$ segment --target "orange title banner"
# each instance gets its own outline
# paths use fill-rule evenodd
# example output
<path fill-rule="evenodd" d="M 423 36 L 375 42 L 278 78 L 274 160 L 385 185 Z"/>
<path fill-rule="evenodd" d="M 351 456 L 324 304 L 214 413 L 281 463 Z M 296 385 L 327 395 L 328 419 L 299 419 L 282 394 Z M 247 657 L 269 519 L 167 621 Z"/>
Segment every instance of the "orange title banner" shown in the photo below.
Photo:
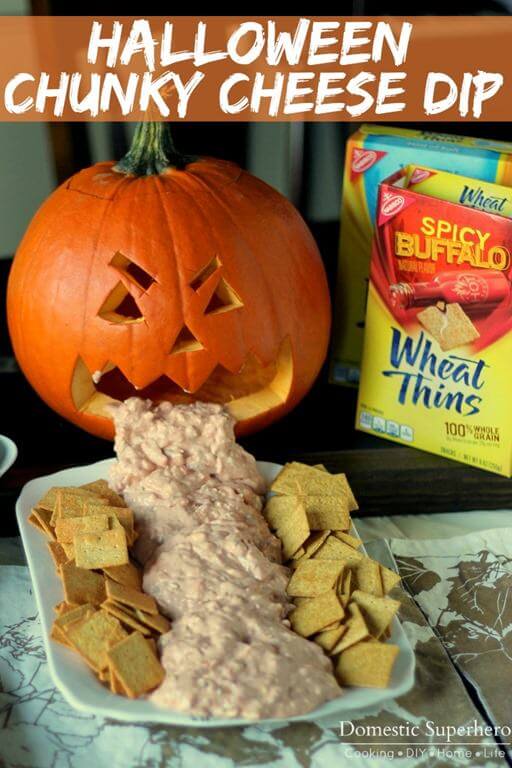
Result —
<path fill-rule="evenodd" d="M 509 93 L 512 71 L 512 18 L 504 17 L 261 17 L 6 17 L 0 17 L 0 121 L 85 121 L 155 119 L 201 121 L 287 121 L 294 120 L 337 121 L 512 120 L 512 100 Z"/>

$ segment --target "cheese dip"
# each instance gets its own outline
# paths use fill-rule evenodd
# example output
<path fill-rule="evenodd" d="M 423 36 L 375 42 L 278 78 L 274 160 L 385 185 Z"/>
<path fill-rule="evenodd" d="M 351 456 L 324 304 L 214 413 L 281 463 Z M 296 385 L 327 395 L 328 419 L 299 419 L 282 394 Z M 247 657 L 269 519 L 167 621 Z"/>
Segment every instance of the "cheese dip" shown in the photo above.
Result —
<path fill-rule="evenodd" d="M 281 565 L 280 542 L 271 534 L 261 513 L 265 483 L 257 468 L 255 459 L 234 442 L 233 419 L 223 406 L 212 404 L 173 405 L 130 398 L 114 410 L 117 461 L 111 472 L 110 484 L 134 511 L 140 535 L 134 553 L 144 566 L 144 590 L 156 599 L 161 610 L 173 623 L 171 631 L 161 637 L 159 647 L 167 678 L 149 698 L 157 705 L 205 717 L 275 718 L 303 714 L 341 694 L 329 660 L 318 646 L 291 631 L 287 615 L 292 607 L 285 594 L 290 571 Z"/>

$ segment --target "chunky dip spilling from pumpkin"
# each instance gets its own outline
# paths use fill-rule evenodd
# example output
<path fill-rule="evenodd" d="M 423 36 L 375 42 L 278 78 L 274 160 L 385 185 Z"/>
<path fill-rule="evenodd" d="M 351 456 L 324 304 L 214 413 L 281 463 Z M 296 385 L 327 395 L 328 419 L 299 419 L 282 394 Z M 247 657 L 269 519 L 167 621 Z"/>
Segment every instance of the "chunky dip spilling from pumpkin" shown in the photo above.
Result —
<path fill-rule="evenodd" d="M 144 566 L 144 590 L 155 598 L 161 611 L 172 620 L 172 630 L 160 638 L 161 661 L 167 676 L 151 696 L 155 704 L 203 716 L 255 718 L 286 717 L 306 712 L 341 694 L 330 662 L 320 647 L 293 632 L 287 617 L 292 607 L 286 594 L 289 572 L 281 563 L 280 542 L 271 533 L 261 513 L 265 484 L 254 459 L 234 441 L 232 418 L 221 405 L 198 403 L 187 406 L 174 406 L 167 402 L 154 406 L 148 401 L 131 398 L 115 410 L 117 464 L 112 469 L 110 483 L 133 509 L 140 534 L 134 551 Z"/>

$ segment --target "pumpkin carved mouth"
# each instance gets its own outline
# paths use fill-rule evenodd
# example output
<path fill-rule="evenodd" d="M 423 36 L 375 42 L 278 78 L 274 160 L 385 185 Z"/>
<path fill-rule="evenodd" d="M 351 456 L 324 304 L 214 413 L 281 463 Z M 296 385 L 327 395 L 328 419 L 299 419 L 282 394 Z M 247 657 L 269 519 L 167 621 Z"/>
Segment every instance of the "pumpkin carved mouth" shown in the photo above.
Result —
<path fill-rule="evenodd" d="M 276 360 L 266 366 L 262 365 L 254 355 L 249 355 L 241 371 L 233 374 L 219 364 L 202 386 L 193 393 L 184 392 L 169 376 L 162 375 L 142 389 L 136 388 L 126 377 L 121 370 L 109 362 L 101 370 L 91 373 L 80 356 L 76 361 L 71 384 L 71 393 L 74 406 L 78 412 L 110 419 L 110 407 L 133 396 L 150 399 L 156 402 L 167 401 L 184 404 L 199 400 L 224 404 L 237 421 L 250 419 L 286 403 L 291 391 L 293 379 L 293 358 L 290 339 L 286 337 L 281 344 Z"/>

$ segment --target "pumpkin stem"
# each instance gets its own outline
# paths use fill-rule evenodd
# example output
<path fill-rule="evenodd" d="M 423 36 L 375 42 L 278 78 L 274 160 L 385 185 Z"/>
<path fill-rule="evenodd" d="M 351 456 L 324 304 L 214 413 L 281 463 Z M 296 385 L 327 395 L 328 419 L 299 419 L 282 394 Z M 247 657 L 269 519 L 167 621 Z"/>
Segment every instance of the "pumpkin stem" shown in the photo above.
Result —
<path fill-rule="evenodd" d="M 176 150 L 169 127 L 166 122 L 147 122 L 138 123 L 130 148 L 124 157 L 112 169 L 118 172 L 136 176 L 157 175 L 170 168 L 182 169 L 188 164 L 195 161 L 197 157 L 184 155 Z"/>

